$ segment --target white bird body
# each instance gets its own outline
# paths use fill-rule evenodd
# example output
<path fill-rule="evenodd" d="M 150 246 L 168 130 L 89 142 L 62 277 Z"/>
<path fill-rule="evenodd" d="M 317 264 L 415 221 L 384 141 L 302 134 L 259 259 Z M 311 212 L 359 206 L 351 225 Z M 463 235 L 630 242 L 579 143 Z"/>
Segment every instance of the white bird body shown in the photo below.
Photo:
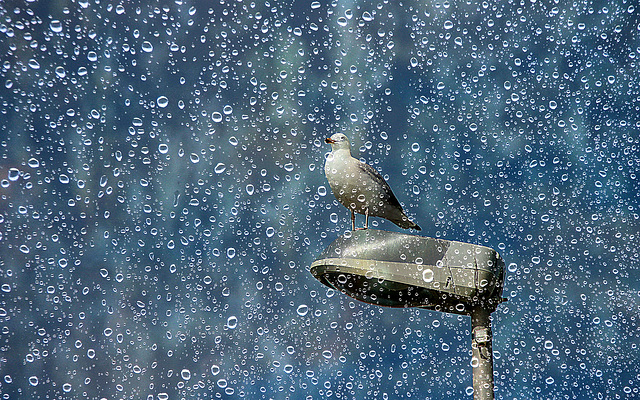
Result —
<path fill-rule="evenodd" d="M 366 216 L 365 230 L 368 226 L 368 217 L 372 216 L 385 218 L 402 228 L 420 230 L 420 227 L 409 219 L 404 212 L 399 202 L 382 176 L 371 166 L 352 157 L 350 151 L 350 144 L 348 138 L 343 133 L 337 133 L 325 141 L 332 145 L 332 151 L 327 157 L 325 165 L 325 174 L 333 193 L 337 200 L 351 212 L 352 226 L 355 230 L 355 212 Z"/>

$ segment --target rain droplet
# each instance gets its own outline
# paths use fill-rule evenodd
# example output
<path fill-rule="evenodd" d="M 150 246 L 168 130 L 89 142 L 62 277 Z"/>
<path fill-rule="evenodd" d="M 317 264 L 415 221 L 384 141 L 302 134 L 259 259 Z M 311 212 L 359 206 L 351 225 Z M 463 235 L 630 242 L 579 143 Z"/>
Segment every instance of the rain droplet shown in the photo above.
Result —
<path fill-rule="evenodd" d="M 299 314 L 297 315 L 303 316 L 307 315 L 307 314 L 309 310 L 308 306 L 304 304 L 303 304 L 299 306 L 298 307 L 296 311 Z"/>
<path fill-rule="evenodd" d="M 161 96 L 157 98 L 157 104 L 160 108 L 164 108 L 168 106 L 169 102 L 167 97 L 163 96 Z"/>
<path fill-rule="evenodd" d="M 237 317 L 233 316 L 230 316 L 227 321 L 227 327 L 230 329 L 234 329 L 237 327 L 237 323 L 238 323 Z"/>
<path fill-rule="evenodd" d="M 444 23 L 444 28 L 447 30 L 452 29 L 454 25 L 452 21 L 448 20 L 447 19 Z"/>
<path fill-rule="evenodd" d="M 10 168 L 8 172 L 8 179 L 11 181 L 16 181 L 18 180 L 20 175 L 20 171 L 18 169 L 14 168 Z"/>
<path fill-rule="evenodd" d="M 151 53 L 153 50 L 153 45 L 148 41 L 144 41 L 142 44 L 142 50 L 147 53 Z"/>
<path fill-rule="evenodd" d="M 219 174 L 223 173 L 226 169 L 226 165 L 223 163 L 219 163 L 215 166 L 214 171 L 215 173 Z"/>
<path fill-rule="evenodd" d="M 199 156 L 195 153 L 191 153 L 190 156 L 190 161 L 195 164 L 199 162 L 200 160 Z"/>
<path fill-rule="evenodd" d="M 432 282 L 434 279 L 434 273 L 432 269 L 430 268 L 428 268 L 424 270 L 422 276 L 424 281 L 428 283 Z"/>
<path fill-rule="evenodd" d="M 231 247 L 227 249 L 226 253 L 228 258 L 231 259 L 235 257 L 236 253 L 236 249 L 232 247 Z"/>
<path fill-rule="evenodd" d="M 191 378 L 191 374 L 190 370 L 186 369 L 182 369 L 180 374 L 182 379 L 185 380 L 190 380 Z"/>
<path fill-rule="evenodd" d="M 63 78 L 66 76 L 66 72 L 64 68 L 65 67 L 59 66 L 55 68 L 55 72 L 57 77 L 59 78 Z"/>
<path fill-rule="evenodd" d="M 58 20 L 52 20 L 50 23 L 50 28 L 52 32 L 58 33 L 62 32 L 63 26 L 62 28 L 62 23 Z"/>

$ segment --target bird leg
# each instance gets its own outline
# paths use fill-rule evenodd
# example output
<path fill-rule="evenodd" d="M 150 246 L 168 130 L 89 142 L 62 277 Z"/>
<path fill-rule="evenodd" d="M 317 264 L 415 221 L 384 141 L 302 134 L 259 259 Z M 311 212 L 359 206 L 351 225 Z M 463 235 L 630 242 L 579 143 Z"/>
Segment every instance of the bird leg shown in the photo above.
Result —
<path fill-rule="evenodd" d="M 369 209 L 367 208 L 365 212 L 365 226 L 362 228 L 358 228 L 355 230 L 367 230 L 368 228 L 368 227 Z"/>
<path fill-rule="evenodd" d="M 356 230 L 355 225 L 355 214 L 353 210 L 351 210 L 351 219 L 352 227 L 352 231 Z"/>

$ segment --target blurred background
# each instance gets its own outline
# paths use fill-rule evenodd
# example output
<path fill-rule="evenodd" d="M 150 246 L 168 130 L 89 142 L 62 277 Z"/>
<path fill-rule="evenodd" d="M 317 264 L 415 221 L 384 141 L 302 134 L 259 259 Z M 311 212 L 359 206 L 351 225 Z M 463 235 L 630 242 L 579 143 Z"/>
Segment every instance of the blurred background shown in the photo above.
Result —
<path fill-rule="evenodd" d="M 135 2 L 39 0 L 0 3 L 0 392 L 3 398 L 79 398 L 166 399 L 182 398 L 315 399 L 472 398 L 469 318 L 414 309 L 389 309 L 362 304 L 320 285 L 307 270 L 317 255 L 350 227 L 348 211 L 335 201 L 324 176 L 325 138 L 338 131 L 350 136 L 354 155 L 381 170 L 410 216 L 423 228 L 421 235 L 489 246 L 499 251 L 508 266 L 504 295 L 510 299 L 493 314 L 496 398 L 503 399 L 609 399 L 638 397 L 640 377 L 640 200 L 640 80 L 640 7 L 635 1 L 524 2 L 419 1 L 172 1 Z M 372 229 L 400 230 L 388 221 L 373 218 Z"/>

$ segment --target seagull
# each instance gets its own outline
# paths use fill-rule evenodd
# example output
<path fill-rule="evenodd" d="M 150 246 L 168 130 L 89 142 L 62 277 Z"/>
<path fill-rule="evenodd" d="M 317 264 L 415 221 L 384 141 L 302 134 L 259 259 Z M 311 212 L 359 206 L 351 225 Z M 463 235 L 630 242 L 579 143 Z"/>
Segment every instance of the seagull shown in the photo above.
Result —
<path fill-rule="evenodd" d="M 331 144 L 332 150 L 326 158 L 325 169 L 325 174 L 334 195 L 339 202 L 349 210 L 351 214 L 352 230 L 356 230 L 355 225 L 355 212 L 365 215 L 365 227 L 359 229 L 368 229 L 368 216 L 382 217 L 405 229 L 422 230 L 419 226 L 408 218 L 404 212 L 401 205 L 384 179 L 373 167 L 352 157 L 349 139 L 343 133 L 336 133 L 324 141 Z"/>

